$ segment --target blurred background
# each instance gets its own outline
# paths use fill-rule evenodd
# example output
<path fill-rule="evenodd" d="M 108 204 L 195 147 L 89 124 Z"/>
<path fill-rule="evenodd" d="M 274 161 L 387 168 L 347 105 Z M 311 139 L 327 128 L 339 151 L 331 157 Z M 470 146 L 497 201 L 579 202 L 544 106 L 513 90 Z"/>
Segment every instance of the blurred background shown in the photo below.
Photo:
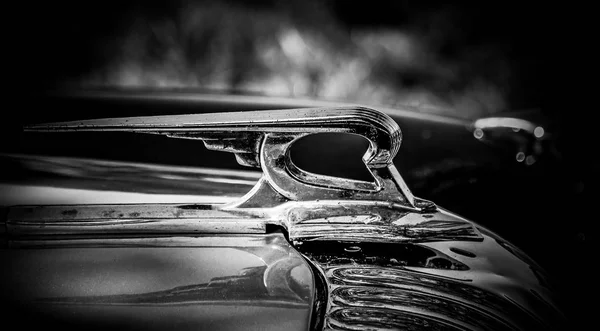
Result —
<path fill-rule="evenodd" d="M 387 105 L 413 105 L 424 111 L 437 112 L 464 118 L 473 118 L 509 110 L 537 109 L 541 107 L 540 93 L 541 43 L 543 32 L 538 8 L 513 5 L 500 1 L 454 4 L 438 1 L 374 1 L 364 2 L 329 0 L 194 1 L 190 0 L 158 1 L 96 1 L 37 4 L 27 10 L 27 24 L 21 46 L 31 51 L 18 54 L 21 61 L 27 56 L 28 70 L 35 74 L 35 83 L 47 86 L 61 85 L 182 88 L 194 88 L 262 94 L 272 96 L 303 97 Z"/>

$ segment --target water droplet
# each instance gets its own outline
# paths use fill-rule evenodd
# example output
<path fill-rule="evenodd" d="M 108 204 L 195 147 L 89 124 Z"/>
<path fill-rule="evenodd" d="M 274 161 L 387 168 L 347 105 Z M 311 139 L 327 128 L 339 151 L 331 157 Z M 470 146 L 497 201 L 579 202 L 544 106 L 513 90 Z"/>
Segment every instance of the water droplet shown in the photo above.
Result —
<path fill-rule="evenodd" d="M 356 253 L 361 251 L 361 248 L 357 246 L 349 246 L 351 247 L 346 247 L 344 250 L 347 252 L 352 253 Z"/>
<path fill-rule="evenodd" d="M 516 158 L 517 162 L 523 162 L 525 159 L 525 154 L 523 152 L 519 152 L 516 154 Z"/>
<path fill-rule="evenodd" d="M 527 156 L 527 157 L 525 161 L 526 165 L 531 165 L 536 162 L 536 160 L 534 156 L 531 155 Z"/>
<path fill-rule="evenodd" d="M 536 138 L 540 138 L 544 136 L 545 132 L 544 128 L 540 126 L 539 126 L 534 129 L 534 135 Z"/>
<path fill-rule="evenodd" d="M 475 129 L 474 133 L 473 133 L 475 138 L 479 139 L 483 138 L 484 132 L 483 134 L 483 130 L 482 130 L 478 128 L 479 129 Z"/>

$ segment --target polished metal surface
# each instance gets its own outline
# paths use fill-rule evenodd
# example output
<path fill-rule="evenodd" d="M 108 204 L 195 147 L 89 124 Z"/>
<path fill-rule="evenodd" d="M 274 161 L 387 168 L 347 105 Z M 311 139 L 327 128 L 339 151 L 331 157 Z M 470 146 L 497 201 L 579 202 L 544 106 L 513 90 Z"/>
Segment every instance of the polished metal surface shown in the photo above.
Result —
<path fill-rule="evenodd" d="M 235 153 L 239 164 L 263 168 L 264 180 L 255 191 L 271 190 L 288 200 L 301 201 L 320 199 L 344 199 L 393 202 L 411 209 L 419 210 L 432 207 L 432 203 L 414 198 L 392 162 L 400 146 L 401 138 L 400 128 L 389 116 L 372 109 L 360 107 L 341 107 L 337 108 L 295 109 L 251 112 L 118 118 L 43 124 L 30 126 L 25 130 L 54 132 L 75 131 L 118 131 L 159 134 L 171 137 L 203 140 L 207 148 Z M 291 160 L 289 153 L 290 147 L 296 140 L 311 134 L 335 132 L 357 134 L 369 140 L 369 148 L 362 159 L 375 180 L 371 182 L 343 179 L 310 173 L 296 167 Z M 261 197 L 247 196 L 247 204 L 254 205 L 254 198 L 259 198 L 264 206 Z M 243 201 L 237 207 L 245 206 Z"/>
<path fill-rule="evenodd" d="M 147 238 L 127 238 L 98 240 L 86 238 L 76 238 L 41 240 L 16 240 L 12 250 L 0 249 L 0 260 L 3 264 L 0 273 L 0 288 L 4 296 L 3 303 L 10 302 L 12 313 L 25 315 L 29 312 L 36 312 L 38 318 L 47 318 L 52 323 L 71 329 L 107 326 L 112 329 L 141 328 L 152 330 L 176 329 L 181 330 L 279 330 L 283 327 L 288 330 L 307 330 L 312 315 L 314 284 L 311 270 L 301 255 L 292 248 L 281 233 L 260 235 Z"/>
<path fill-rule="evenodd" d="M 23 205 L 90 204 L 175 203 L 222 203 L 231 202 L 240 198 L 254 186 L 261 176 L 261 172 L 174 166 L 66 157 L 6 154 L 0 154 L 0 160 L 4 171 L 0 172 L 0 206 Z"/>
<path fill-rule="evenodd" d="M 481 240 L 481 236 L 468 221 L 457 217 L 441 214 L 433 203 L 414 197 L 393 165 L 392 160 L 399 148 L 401 133 L 396 123 L 387 116 L 375 110 L 362 108 L 336 108 L 332 109 L 300 109 L 252 112 L 109 119 L 47 124 L 32 126 L 29 130 L 58 131 L 113 130 L 164 134 L 175 137 L 201 139 L 211 148 L 237 153 L 238 160 L 256 160 L 241 163 L 262 167 L 263 176 L 249 193 L 238 201 L 224 205 L 213 205 L 196 208 L 193 215 L 188 216 L 197 222 L 187 222 L 174 213 L 161 214 L 152 212 L 131 218 L 132 211 L 118 211 L 126 207 L 106 206 L 102 208 L 117 211 L 107 216 L 98 210 L 91 212 L 83 206 L 63 208 L 87 212 L 90 216 L 83 222 L 65 222 L 60 229 L 70 233 L 86 232 L 92 229 L 102 232 L 112 229 L 116 232 L 147 231 L 151 233 L 163 232 L 212 233 L 216 227 L 210 220 L 216 217 L 215 210 L 219 210 L 232 221 L 220 227 L 224 231 L 242 233 L 262 232 L 269 225 L 280 226 L 287 230 L 292 241 L 297 242 L 308 240 L 407 241 L 455 240 Z M 374 177 L 373 183 L 330 177 L 308 173 L 294 166 L 289 154 L 290 145 L 301 137 L 322 132 L 352 133 L 365 137 L 371 143 L 363 160 Z M 44 229 L 59 229 L 59 225 L 46 214 L 51 209 L 38 209 L 31 212 L 31 224 L 43 224 Z M 20 230 L 32 235 L 40 231 L 9 214 L 7 230 L 9 236 L 17 235 Z"/>
<path fill-rule="evenodd" d="M 76 205 L 10 207 L 2 224 L 5 247 L 27 249 L 40 254 L 51 248 L 69 255 L 90 248 L 90 254 L 113 253 L 116 248 L 148 249 L 145 253 L 155 257 L 200 241 L 202 247 L 246 247 L 247 238 L 256 238 L 262 257 L 279 248 L 263 238 L 272 238 L 274 229 L 285 230 L 288 240 L 313 265 L 311 298 L 301 302 L 312 308 L 311 318 L 302 321 L 306 327 L 344 330 L 422 328 L 471 330 L 488 329 L 511 330 L 522 329 L 533 330 L 559 328 L 563 320 L 543 271 L 522 252 L 491 232 L 430 202 L 414 197 L 392 163 L 401 141 L 400 129 L 389 117 L 375 110 L 356 107 L 313 109 L 109 119 L 35 125 L 27 129 L 34 131 L 119 131 L 162 134 L 172 137 L 203 140 L 208 148 L 235 153 L 240 164 L 262 168 L 263 175 L 246 195 L 233 202 L 219 203 L 202 202 L 192 203 Z M 289 156 L 290 146 L 300 138 L 313 134 L 332 132 L 358 134 L 369 141 L 369 149 L 362 159 L 373 177 L 373 183 L 313 174 L 296 167 Z M 182 292 L 180 288 L 157 288 L 141 295 L 98 293 L 85 300 L 71 294 L 54 297 L 47 302 L 75 304 L 102 303 L 133 305 L 152 304 Z M 287 253 L 283 270 L 267 267 L 262 275 L 264 284 L 289 284 L 289 271 L 300 264 Z M 212 252 L 216 267 L 241 266 L 220 252 Z M 94 255 L 83 266 L 95 268 Z M 56 272 L 46 268 L 40 277 Z M 255 317 L 267 324 L 268 316 Z M 186 271 L 176 269 L 172 274 L 177 276 Z M 17 280 L 17 276 L 10 274 L 6 279 Z M 65 265 L 64 273 L 74 270 Z M 245 296 L 239 289 L 234 296 Z M 210 319 L 208 312 L 202 318 Z"/>
<path fill-rule="evenodd" d="M 334 242 L 307 242 L 297 246 L 301 252 L 320 269 L 326 280 L 329 294 L 324 316 L 324 330 L 392 330 L 400 329 L 419 330 L 423 329 L 444 330 L 560 330 L 566 326 L 564 316 L 554 304 L 555 297 L 542 270 L 523 253 L 486 229 L 478 228 L 482 237 L 482 241 L 443 241 L 409 244 L 396 243 Z"/>
<path fill-rule="evenodd" d="M 146 204 L 23 206 L 11 206 L 8 210 L 4 220 L 0 223 L 9 243 L 24 236 L 33 237 L 53 235 L 90 235 L 101 237 L 139 235 L 159 235 L 233 233 L 245 234 L 266 233 L 269 226 L 275 226 L 287 230 L 290 240 L 297 244 L 309 241 L 410 242 L 449 240 L 482 241 L 482 237 L 474 224 L 462 218 L 439 210 L 425 214 L 395 210 L 388 205 L 333 202 L 287 202 L 278 207 L 246 210 L 232 209 L 223 209 L 224 204 Z"/>
<path fill-rule="evenodd" d="M 185 233 L 189 234 L 200 233 L 204 234 L 213 233 L 265 233 L 266 222 L 251 216 L 236 215 L 225 211 L 213 210 L 211 205 L 199 204 L 120 204 L 118 205 L 91 205 L 81 206 L 73 205 L 17 207 L 10 208 L 6 217 L 6 230 L 11 237 L 30 236 L 82 234 L 99 236 L 112 235 L 148 235 Z"/>

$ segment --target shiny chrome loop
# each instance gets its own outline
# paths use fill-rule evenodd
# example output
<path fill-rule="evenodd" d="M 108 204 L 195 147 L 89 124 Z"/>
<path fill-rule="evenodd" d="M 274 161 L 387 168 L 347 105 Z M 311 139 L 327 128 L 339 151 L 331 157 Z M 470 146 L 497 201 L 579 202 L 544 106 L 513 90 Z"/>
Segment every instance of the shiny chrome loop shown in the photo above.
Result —
<path fill-rule="evenodd" d="M 257 185 L 269 186 L 279 194 L 289 200 L 302 201 L 323 199 L 334 200 L 365 200 L 390 202 L 417 209 L 414 197 L 393 164 L 393 159 L 398 151 L 401 141 L 401 132 L 399 127 L 389 116 L 373 109 L 362 107 L 296 109 L 226 113 L 116 118 L 54 123 L 29 126 L 26 130 L 51 132 L 78 131 L 120 131 L 166 135 L 170 137 L 203 140 L 208 149 L 233 152 L 241 165 L 262 168 L 266 182 L 261 180 Z M 369 141 L 369 147 L 362 159 L 374 179 L 373 183 L 314 174 L 300 169 L 294 165 L 290 157 L 290 147 L 296 140 L 311 134 L 336 132 L 360 135 Z M 254 192 L 265 191 L 257 188 Z"/>
<path fill-rule="evenodd" d="M 407 196 L 401 192 L 403 188 L 398 183 L 403 184 L 403 180 L 395 169 L 393 163 L 388 163 L 385 167 L 369 165 L 367 161 L 369 154 L 373 154 L 373 147 L 370 147 L 363 159 L 367 165 L 368 170 L 373 176 L 374 182 L 359 181 L 315 174 L 302 170 L 295 166 L 289 155 L 290 147 L 294 142 L 307 135 L 267 134 L 261 148 L 260 161 L 263 172 L 269 184 L 278 192 L 290 200 L 302 201 L 319 199 L 328 200 L 350 199 L 361 200 L 388 201 L 398 203 L 413 203 L 412 195 Z"/>

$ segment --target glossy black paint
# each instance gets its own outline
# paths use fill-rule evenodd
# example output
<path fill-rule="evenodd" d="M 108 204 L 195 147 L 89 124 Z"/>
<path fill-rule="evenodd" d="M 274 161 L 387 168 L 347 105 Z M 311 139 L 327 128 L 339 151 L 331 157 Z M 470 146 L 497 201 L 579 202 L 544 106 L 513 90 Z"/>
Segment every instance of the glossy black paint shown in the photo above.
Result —
<path fill-rule="evenodd" d="M 232 235 L 129 238 L 96 241 L 84 238 L 60 240 L 26 239 L 13 241 L 10 248 L 0 248 L 0 259 L 3 265 L 0 274 L 1 307 L 6 314 L 4 319 L 23 329 L 46 327 L 58 327 L 65 330 L 88 329 L 103 329 L 126 330 L 133 329 L 162 330 L 166 329 L 191 330 L 307 330 L 311 319 L 315 287 L 312 272 L 307 263 L 289 244 L 281 232 L 264 235 Z"/>

